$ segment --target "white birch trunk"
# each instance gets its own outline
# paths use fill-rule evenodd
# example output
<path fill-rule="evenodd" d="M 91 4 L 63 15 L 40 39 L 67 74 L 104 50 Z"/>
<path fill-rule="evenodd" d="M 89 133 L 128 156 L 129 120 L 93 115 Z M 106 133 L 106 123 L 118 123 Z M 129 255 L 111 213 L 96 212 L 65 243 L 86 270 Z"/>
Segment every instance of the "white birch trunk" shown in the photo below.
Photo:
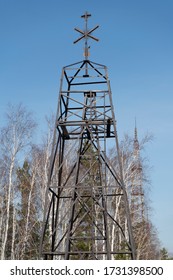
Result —
<path fill-rule="evenodd" d="M 12 177 L 14 166 L 14 161 L 15 159 L 13 155 L 11 162 L 9 176 L 9 183 L 7 195 L 7 199 L 6 214 L 6 219 L 4 229 L 4 239 L 2 241 L 1 259 L 2 260 L 6 259 L 5 258 L 5 252 L 7 241 L 8 232 L 9 228 L 10 211 L 11 196 L 12 188 Z"/>
<path fill-rule="evenodd" d="M 12 233 L 12 237 L 11 252 L 11 260 L 14 260 L 15 258 L 15 254 L 14 250 L 15 251 L 14 249 L 15 245 L 14 247 L 15 243 L 16 228 L 16 211 L 14 206 L 13 208 L 13 220 Z"/>

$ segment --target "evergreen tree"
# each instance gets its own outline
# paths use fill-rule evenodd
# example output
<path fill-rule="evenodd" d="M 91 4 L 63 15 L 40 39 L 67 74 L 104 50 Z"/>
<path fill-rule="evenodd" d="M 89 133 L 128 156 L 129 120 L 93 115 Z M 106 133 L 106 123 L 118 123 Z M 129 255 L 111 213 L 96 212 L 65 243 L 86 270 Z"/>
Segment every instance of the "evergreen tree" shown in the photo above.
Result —
<path fill-rule="evenodd" d="M 169 258 L 168 253 L 166 249 L 166 248 L 163 247 L 160 251 L 160 259 L 163 260 L 168 260 Z"/>
<path fill-rule="evenodd" d="M 20 257 L 22 259 L 34 259 L 38 258 L 39 231 L 39 224 L 37 214 L 37 199 L 36 195 L 35 184 L 33 181 L 32 174 L 30 170 L 30 165 L 28 161 L 25 161 L 22 168 L 18 168 L 17 173 L 18 183 L 19 181 L 18 187 L 21 194 L 21 198 L 19 214 L 19 239 L 18 241 L 20 245 L 21 250 Z"/>

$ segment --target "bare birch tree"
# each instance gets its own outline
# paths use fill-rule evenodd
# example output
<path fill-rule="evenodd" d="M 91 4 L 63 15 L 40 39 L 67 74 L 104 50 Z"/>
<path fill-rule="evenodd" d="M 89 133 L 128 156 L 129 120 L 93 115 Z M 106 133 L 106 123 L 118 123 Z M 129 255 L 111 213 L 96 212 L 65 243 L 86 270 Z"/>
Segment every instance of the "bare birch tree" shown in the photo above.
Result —
<path fill-rule="evenodd" d="M 1 254 L 1 259 L 5 259 L 7 256 L 6 252 L 7 240 L 9 231 L 10 214 L 13 217 L 13 224 L 15 221 L 15 212 L 14 208 L 15 198 L 15 171 L 17 163 L 25 149 L 30 143 L 33 133 L 33 131 L 36 125 L 31 113 L 26 110 L 23 105 L 20 104 L 16 106 L 9 105 L 7 109 L 6 116 L 6 125 L 1 129 L 0 138 L 0 148 L 6 171 L 5 194 L 6 195 L 5 216 L 5 221 L 3 229 L 2 239 Z M 15 225 L 12 228 L 12 236 L 10 252 L 10 258 L 14 260 L 14 253 Z M 10 213 L 10 207 L 12 212 L 11 214 Z"/>

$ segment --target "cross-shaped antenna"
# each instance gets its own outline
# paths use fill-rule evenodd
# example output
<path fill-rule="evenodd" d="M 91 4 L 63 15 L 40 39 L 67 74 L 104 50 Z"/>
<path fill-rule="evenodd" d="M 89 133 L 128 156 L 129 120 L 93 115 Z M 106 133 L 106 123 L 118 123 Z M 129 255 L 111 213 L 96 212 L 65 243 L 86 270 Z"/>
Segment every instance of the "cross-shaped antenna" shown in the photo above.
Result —
<path fill-rule="evenodd" d="M 85 47 L 84 52 L 85 60 L 88 60 L 89 52 L 90 51 L 88 51 L 90 47 L 88 45 L 88 39 L 90 38 L 98 42 L 99 40 L 99 39 L 91 35 L 92 32 L 96 30 L 99 26 L 100 25 L 98 25 L 92 29 L 90 30 L 88 30 L 88 18 L 92 15 L 87 13 L 89 12 L 85 12 L 85 14 L 80 17 L 83 18 L 84 18 L 85 22 L 85 30 L 83 31 L 77 28 L 74 29 L 81 34 L 82 34 L 82 36 L 78 38 L 78 39 L 74 41 L 74 44 L 78 42 L 83 39 L 85 39 Z"/>

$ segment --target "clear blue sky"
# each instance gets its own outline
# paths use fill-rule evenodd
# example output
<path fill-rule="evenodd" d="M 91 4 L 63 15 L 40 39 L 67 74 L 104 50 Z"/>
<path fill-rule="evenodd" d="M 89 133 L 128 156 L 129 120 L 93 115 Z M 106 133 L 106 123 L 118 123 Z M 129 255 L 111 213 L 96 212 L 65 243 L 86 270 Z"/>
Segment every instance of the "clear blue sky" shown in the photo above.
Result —
<path fill-rule="evenodd" d="M 100 43 L 91 42 L 91 60 L 108 66 L 118 126 L 119 140 L 126 131 L 133 136 L 135 116 L 137 119 L 139 139 L 147 132 L 152 132 L 155 138 L 153 143 L 148 146 L 147 153 L 150 160 L 150 164 L 153 168 L 151 173 L 152 187 L 151 199 L 154 210 L 152 218 L 158 230 L 161 242 L 169 251 L 173 253 L 173 185 L 172 181 L 173 163 L 173 123 L 173 15 L 173 0 L 110 0 L 106 1 L 98 0 L 63 0 L 0 0 L 0 119 L 1 126 L 4 112 L 8 102 L 15 103 L 21 102 L 34 112 L 40 127 L 44 126 L 44 115 L 56 111 L 59 82 L 62 66 L 82 60 L 83 47 L 81 43 L 73 46 L 73 42 L 78 36 L 73 27 L 83 28 L 83 22 L 80 17 L 87 9 L 92 15 L 89 24 L 93 28 L 97 23 L 101 27 L 95 32 L 95 36 L 100 38 Z"/>

